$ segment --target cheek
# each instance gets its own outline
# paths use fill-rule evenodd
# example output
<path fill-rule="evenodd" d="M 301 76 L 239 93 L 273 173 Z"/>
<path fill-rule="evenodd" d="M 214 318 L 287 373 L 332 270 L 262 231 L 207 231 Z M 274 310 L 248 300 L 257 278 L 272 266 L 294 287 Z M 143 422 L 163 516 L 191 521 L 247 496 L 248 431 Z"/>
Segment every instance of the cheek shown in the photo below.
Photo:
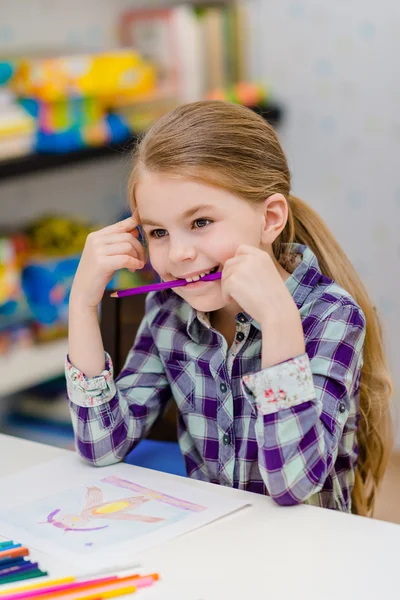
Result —
<path fill-rule="evenodd" d="M 161 277 L 165 270 L 165 254 L 164 257 L 164 261 L 163 258 L 163 253 L 153 248 L 149 248 L 149 250 L 148 254 L 150 263 L 152 267 Z"/>
<path fill-rule="evenodd" d="M 259 247 L 260 241 L 259 232 L 254 228 L 250 227 L 248 228 L 238 229 L 237 224 L 220 230 L 216 236 L 210 237 L 207 241 L 207 251 L 211 256 L 215 256 L 220 263 L 224 264 L 227 260 L 235 255 L 238 247 L 242 244 L 247 244 L 252 246 Z"/>

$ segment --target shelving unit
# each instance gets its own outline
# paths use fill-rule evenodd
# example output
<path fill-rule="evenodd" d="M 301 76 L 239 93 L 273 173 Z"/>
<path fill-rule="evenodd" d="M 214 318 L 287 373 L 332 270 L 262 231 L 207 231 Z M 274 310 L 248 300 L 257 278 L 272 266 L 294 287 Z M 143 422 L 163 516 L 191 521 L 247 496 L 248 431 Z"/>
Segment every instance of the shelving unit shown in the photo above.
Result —
<path fill-rule="evenodd" d="M 138 138 L 133 137 L 124 142 L 117 144 L 111 144 L 106 146 L 86 148 L 74 152 L 51 154 L 33 154 L 7 160 L 0 161 L 0 181 L 10 179 L 15 177 L 57 169 L 64 168 L 97 160 L 107 158 L 118 157 L 131 151 Z M 250 108 L 262 115 L 272 126 L 278 126 L 282 116 L 282 109 L 278 104 L 271 103 L 263 106 L 255 106 Z"/>
<path fill-rule="evenodd" d="M 6 160 L 0 161 L 0 181 L 34 173 L 41 173 L 45 171 L 63 168 L 67 168 L 79 164 L 83 164 L 92 161 L 112 157 L 116 157 L 129 150 L 136 140 L 132 139 L 122 143 L 99 147 L 85 148 L 74 152 L 51 154 L 32 154 Z"/>

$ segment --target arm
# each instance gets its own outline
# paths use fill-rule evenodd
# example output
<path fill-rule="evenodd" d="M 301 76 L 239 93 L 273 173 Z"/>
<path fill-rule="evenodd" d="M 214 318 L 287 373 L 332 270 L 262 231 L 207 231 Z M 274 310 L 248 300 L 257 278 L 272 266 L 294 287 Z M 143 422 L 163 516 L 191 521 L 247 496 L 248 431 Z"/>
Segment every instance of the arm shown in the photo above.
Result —
<path fill-rule="evenodd" d="M 71 292 L 69 307 L 68 334 L 68 346 L 69 356 L 74 365 L 79 365 L 81 371 L 91 377 L 101 373 L 105 368 L 105 356 L 98 318 L 98 314 L 97 307 L 93 307 L 82 304 L 75 300 Z"/>
<path fill-rule="evenodd" d="M 270 494 L 277 503 L 284 505 L 297 504 L 305 501 L 321 490 L 336 459 L 344 427 L 349 415 L 351 398 L 358 394 L 362 362 L 362 350 L 365 334 L 365 320 L 361 311 L 353 306 L 339 305 L 322 321 L 318 322 L 307 337 L 306 354 L 284 362 L 243 378 L 244 389 L 255 408 L 257 419 L 256 429 L 259 448 L 259 466 L 263 479 Z"/>
<path fill-rule="evenodd" d="M 97 377 L 87 378 L 67 359 L 66 366 L 66 375 L 71 414 L 77 449 L 83 458 L 97 466 L 104 466 L 121 461 L 146 434 L 165 407 L 171 396 L 171 392 L 164 368 L 155 345 L 145 316 L 141 324 L 133 347 L 128 355 L 124 368 L 115 382 L 110 357 L 106 354 L 105 369 Z"/>
<path fill-rule="evenodd" d="M 97 311 L 107 285 L 117 270 L 127 268 L 133 271 L 143 267 L 146 259 L 144 250 L 137 238 L 138 234 L 137 227 L 139 220 L 134 216 L 89 234 L 87 238 L 80 262 L 74 280 L 69 301 L 69 355 L 71 362 L 89 378 L 98 375 L 105 369 L 104 350 L 100 330 Z"/>

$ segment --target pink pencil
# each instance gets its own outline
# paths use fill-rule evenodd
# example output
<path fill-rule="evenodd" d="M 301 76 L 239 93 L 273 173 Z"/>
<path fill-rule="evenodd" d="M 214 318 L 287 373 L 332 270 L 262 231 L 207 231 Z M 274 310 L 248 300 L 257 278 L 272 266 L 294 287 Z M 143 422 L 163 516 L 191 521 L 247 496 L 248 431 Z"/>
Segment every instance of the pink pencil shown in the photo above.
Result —
<path fill-rule="evenodd" d="M 142 576 L 137 574 L 123 577 L 113 576 L 93 579 L 89 580 L 77 581 L 55 586 L 43 587 L 39 589 L 1 596 L 1 600 L 40 600 L 41 597 L 46 597 L 50 594 L 56 595 L 61 594 L 90 590 L 97 587 L 113 584 L 120 584 L 131 583 L 136 587 L 144 587 L 158 579 L 158 574 L 154 573 L 149 575 Z"/>
<path fill-rule="evenodd" d="M 118 291 L 111 294 L 111 297 L 121 298 L 123 297 L 155 291 L 168 289 L 187 285 L 190 283 L 183 279 L 178 279 L 178 280 L 156 283 Z M 221 279 L 222 274 L 219 270 L 218 272 L 209 274 L 201 278 L 199 281 L 204 281 L 204 282 L 217 280 Z"/>

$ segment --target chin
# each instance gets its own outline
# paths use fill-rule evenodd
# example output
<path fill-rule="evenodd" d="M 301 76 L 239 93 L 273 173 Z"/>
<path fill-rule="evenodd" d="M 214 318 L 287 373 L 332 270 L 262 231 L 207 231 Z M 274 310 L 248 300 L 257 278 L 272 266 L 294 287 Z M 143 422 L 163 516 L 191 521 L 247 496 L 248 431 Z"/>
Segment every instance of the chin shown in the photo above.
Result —
<path fill-rule="evenodd" d="M 202 297 L 204 298 L 198 297 L 200 298 L 195 298 L 191 299 L 185 298 L 185 299 L 192 307 L 194 309 L 205 313 L 214 311 L 219 310 L 225 307 L 226 303 L 221 299 L 219 300 L 210 298 Z"/>
<path fill-rule="evenodd" d="M 225 307 L 226 305 L 220 294 L 192 295 L 180 293 L 176 289 L 176 293 L 182 298 L 194 309 L 205 313 L 215 311 Z"/>

